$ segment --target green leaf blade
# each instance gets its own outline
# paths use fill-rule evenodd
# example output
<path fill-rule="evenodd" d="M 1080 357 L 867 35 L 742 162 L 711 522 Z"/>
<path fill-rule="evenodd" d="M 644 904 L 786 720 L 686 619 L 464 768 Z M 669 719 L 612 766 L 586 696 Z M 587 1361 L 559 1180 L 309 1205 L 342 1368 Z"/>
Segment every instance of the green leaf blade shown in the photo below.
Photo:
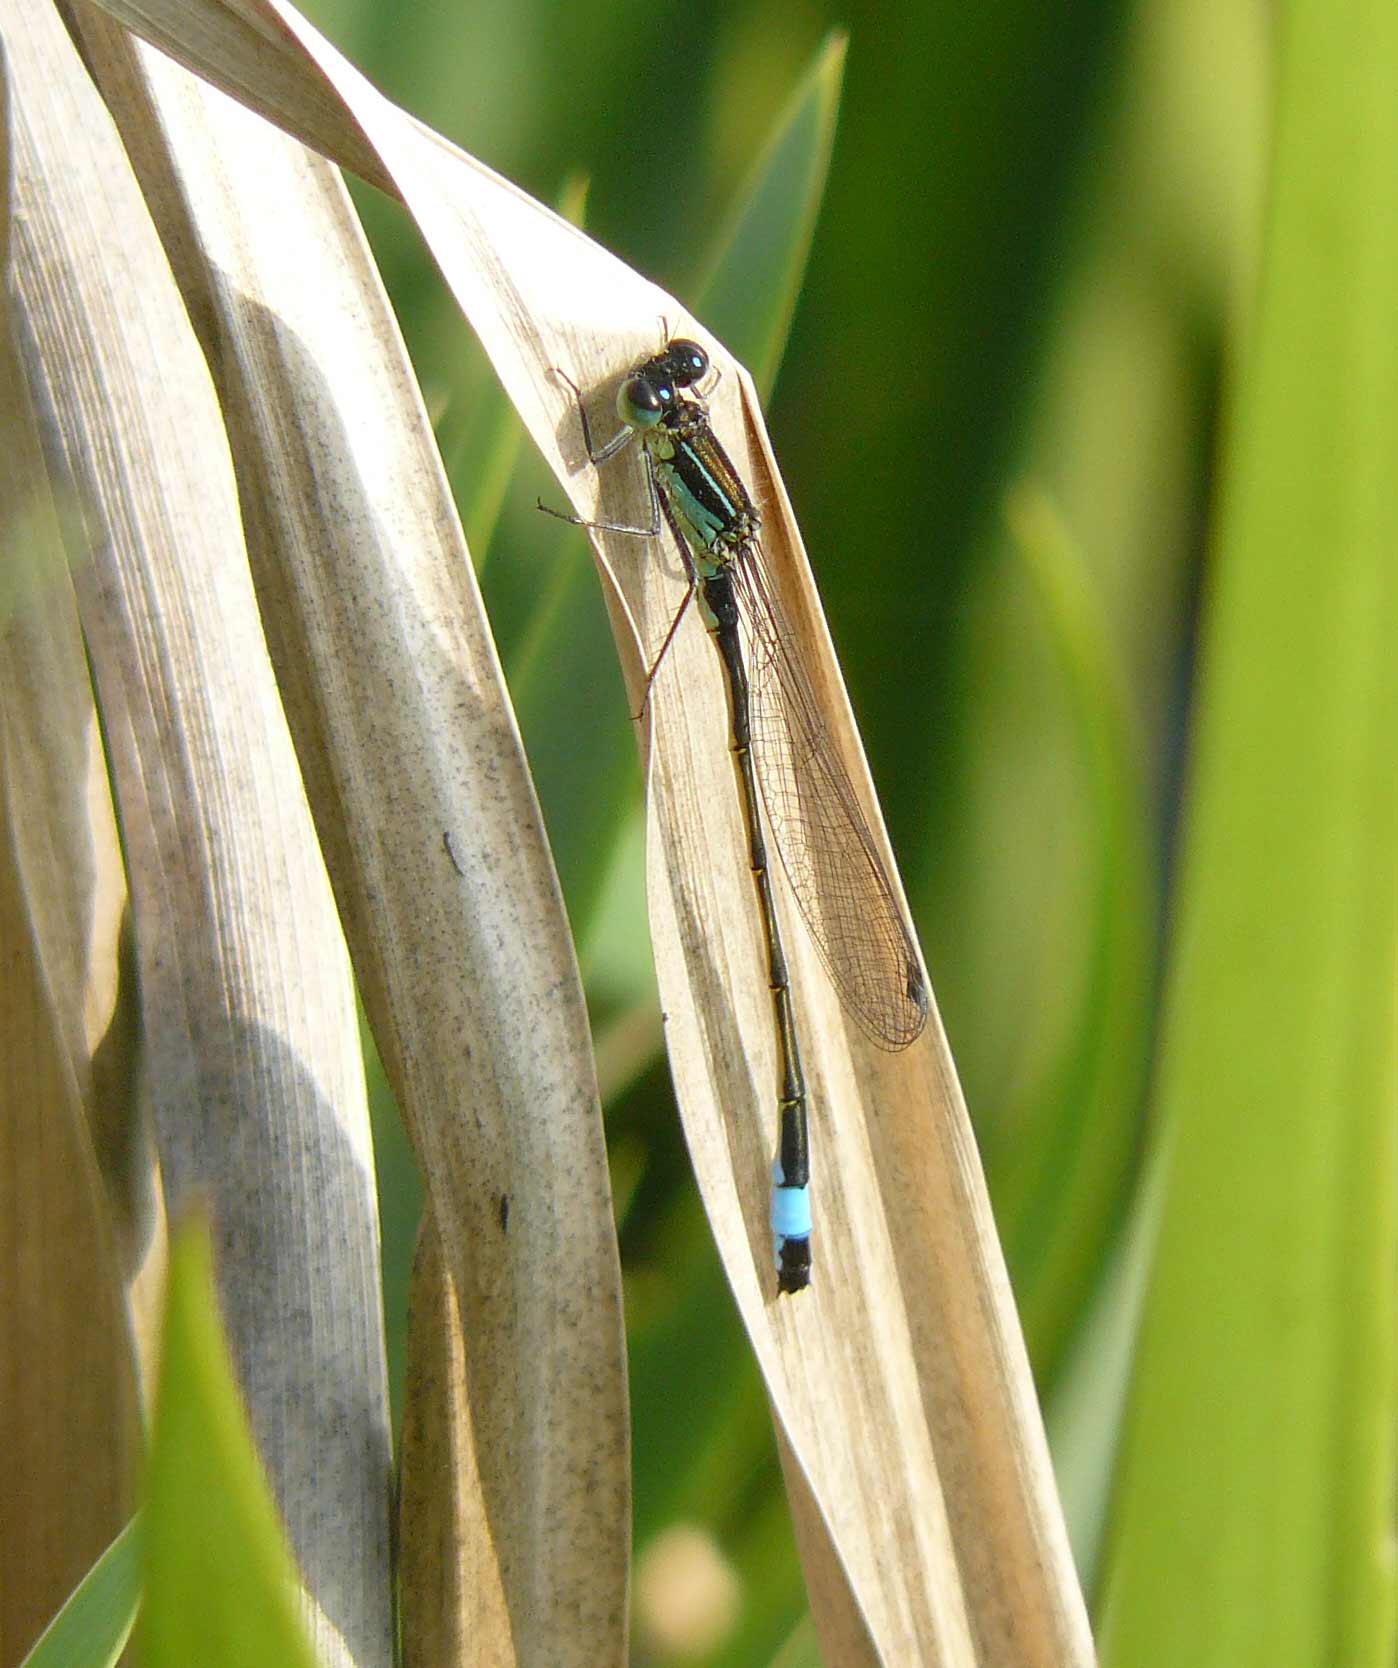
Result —
<path fill-rule="evenodd" d="M 317 1668 L 299 1613 L 296 1579 L 279 1520 L 254 1450 L 230 1369 L 218 1317 L 207 1234 L 201 1224 L 186 1224 L 173 1241 L 156 1414 L 149 1461 L 146 1511 L 146 1597 L 142 1635 L 145 1668 L 295 1668 Z"/>
<path fill-rule="evenodd" d="M 841 31 L 830 32 L 789 99 L 740 194 L 725 232 L 720 236 L 706 276 L 699 289 L 696 311 L 737 357 L 747 364 L 764 399 L 771 394 L 807 266 L 815 225 L 827 184 L 847 48 L 847 36 Z"/>
<path fill-rule="evenodd" d="M 1398 514 L 1390 480 L 1398 443 L 1398 354 L 1391 319 L 1398 278 L 1397 15 L 1365 0 L 1294 0 L 1284 14 L 1270 216 L 1255 334 L 1234 410 L 1207 637 L 1186 851 L 1174 937 L 1158 1107 L 1168 1165 L 1154 1279 L 1148 1296 L 1105 1606 L 1104 1663 L 1284 1668 L 1391 1662 L 1394 1642 L 1391 1518 L 1394 1261 L 1394 962 L 1398 949 L 1395 775 Z"/>
<path fill-rule="evenodd" d="M 135 1518 L 120 1532 L 88 1572 L 26 1656 L 20 1668 L 114 1668 L 131 1633 L 140 1603 L 142 1552 L 140 1518 Z"/>

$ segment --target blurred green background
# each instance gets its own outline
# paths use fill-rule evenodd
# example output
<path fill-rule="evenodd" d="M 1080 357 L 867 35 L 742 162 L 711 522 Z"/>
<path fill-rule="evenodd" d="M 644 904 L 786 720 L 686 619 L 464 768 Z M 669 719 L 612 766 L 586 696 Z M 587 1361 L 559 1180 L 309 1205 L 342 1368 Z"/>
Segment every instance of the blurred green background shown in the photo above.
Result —
<path fill-rule="evenodd" d="M 767 417 L 825 603 L 975 1124 L 1050 1427 L 1083 1579 L 1093 1593 L 1134 1308 L 1148 1084 L 1176 839 L 1222 378 L 1251 293 L 1271 49 L 1263 0 L 1036 0 L 708 5 L 312 0 L 311 17 L 392 96 L 542 200 L 572 203 L 599 241 L 694 307 L 749 170 L 833 29 L 849 35 L 828 187 Z M 424 252 L 392 204 L 358 193 L 454 478 L 558 859 L 594 1015 L 626 1275 L 634 1421 L 638 1664 L 815 1662 L 766 1409 L 688 1174 L 663 1055 L 642 910 L 638 764 L 598 591 L 581 537 L 536 515 L 533 497 L 557 493 L 525 452 L 515 458 L 489 373 Z M 390 1113 L 380 1117 L 389 1329 L 398 1351 L 417 1193 Z M 486 487 L 512 469 L 498 517 Z"/>

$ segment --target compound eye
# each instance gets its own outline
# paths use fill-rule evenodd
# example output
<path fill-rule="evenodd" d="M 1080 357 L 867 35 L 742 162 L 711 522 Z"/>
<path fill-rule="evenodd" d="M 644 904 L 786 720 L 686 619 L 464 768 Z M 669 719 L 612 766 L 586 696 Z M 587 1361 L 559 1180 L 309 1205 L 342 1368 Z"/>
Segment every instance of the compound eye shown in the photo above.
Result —
<path fill-rule="evenodd" d="M 634 429 L 647 429 L 656 425 L 664 413 L 667 390 L 659 389 L 645 377 L 634 374 L 622 383 L 617 395 L 617 412 L 623 423 Z"/>
<path fill-rule="evenodd" d="M 688 339 L 676 339 L 669 344 L 666 355 L 676 386 L 689 387 L 703 378 L 709 367 L 709 359 L 704 349 L 697 343 Z"/>

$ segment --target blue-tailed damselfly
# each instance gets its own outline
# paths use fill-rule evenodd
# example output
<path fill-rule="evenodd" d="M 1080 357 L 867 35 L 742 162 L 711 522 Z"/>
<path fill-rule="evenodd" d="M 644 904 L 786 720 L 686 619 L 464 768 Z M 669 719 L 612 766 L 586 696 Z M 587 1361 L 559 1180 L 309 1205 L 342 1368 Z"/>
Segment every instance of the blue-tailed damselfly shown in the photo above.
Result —
<path fill-rule="evenodd" d="M 562 518 L 592 529 L 656 538 L 669 526 L 690 584 L 646 679 L 647 693 L 691 600 L 696 596 L 726 673 L 733 754 L 766 947 L 779 1057 L 779 1142 L 773 1170 L 772 1224 L 779 1293 L 799 1291 L 811 1281 L 810 1165 L 806 1095 L 788 973 L 768 866 L 759 797 L 802 917 L 843 1004 L 873 1043 L 892 1051 L 907 1047 L 923 1032 L 929 1007 L 926 986 L 909 928 L 847 770 L 832 744 L 810 679 L 766 567 L 754 501 L 710 424 L 707 401 L 695 390 L 710 366 L 701 345 L 679 337 L 636 366 L 621 383 L 616 404 L 624 428 L 596 449 L 580 390 L 560 371 L 575 395 L 588 458 L 599 467 L 639 437 L 653 512 L 649 527 Z"/>

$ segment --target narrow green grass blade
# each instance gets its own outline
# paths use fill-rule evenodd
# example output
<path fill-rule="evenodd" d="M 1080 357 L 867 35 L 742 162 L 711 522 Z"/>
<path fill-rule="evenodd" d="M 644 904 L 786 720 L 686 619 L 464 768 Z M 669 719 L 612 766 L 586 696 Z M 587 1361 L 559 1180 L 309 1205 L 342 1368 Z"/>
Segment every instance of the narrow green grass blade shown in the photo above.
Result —
<path fill-rule="evenodd" d="M 117 1536 L 88 1572 L 23 1660 L 20 1668 L 114 1668 L 129 1638 L 141 1599 L 141 1555 L 140 1518 L 134 1518 Z"/>
<path fill-rule="evenodd" d="M 1392 1531 L 1395 1251 L 1395 964 L 1398 942 L 1394 737 L 1398 732 L 1398 501 L 1392 482 L 1398 447 L 1398 99 L 1398 12 L 1384 0 L 1295 0 L 1281 8 L 1272 191 L 1255 328 L 1227 435 L 1224 496 L 1208 615 L 1185 856 L 1174 926 L 1158 1108 L 1168 1172 L 1108 1565 L 1102 1660 L 1135 1668 L 1304 1668 L 1390 1664 L 1395 1654 Z"/>
<path fill-rule="evenodd" d="M 734 354 L 747 365 L 764 400 L 771 394 L 808 261 L 814 228 L 827 183 L 847 47 L 847 35 L 838 29 L 827 36 L 787 103 L 738 198 L 729 224 L 718 240 L 706 277 L 699 286 L 695 311 Z"/>
<path fill-rule="evenodd" d="M 1007 514 L 1020 561 L 1042 611 L 1080 764 L 1088 819 L 1087 974 L 1064 1048 L 1030 1102 L 1008 1120 L 1015 1137 L 994 1154 L 992 1190 L 1020 1312 L 1041 1389 L 1051 1378 L 1125 1211 L 1132 1183 L 1149 1037 L 1155 908 L 1147 790 L 1134 742 L 1125 671 L 1114 655 L 1103 604 L 1068 533 L 1045 495 L 1023 487 L 1008 501 Z"/>
<path fill-rule="evenodd" d="M 192 1221 L 181 1228 L 172 1243 L 157 1404 L 151 1444 L 145 1514 L 146 1574 L 142 1637 L 145 1668 L 315 1668 L 315 1659 L 298 1614 L 295 1577 L 276 1510 L 253 1448 L 227 1358 L 212 1280 L 207 1229 Z"/>
<path fill-rule="evenodd" d="M 545 537 L 558 555 L 538 590 L 538 606 L 507 670 L 511 693 L 575 937 L 585 942 L 610 871 L 612 857 L 639 791 L 640 774 L 634 742 L 628 733 L 625 698 L 613 640 L 593 569 L 570 531 L 550 529 Z"/>

